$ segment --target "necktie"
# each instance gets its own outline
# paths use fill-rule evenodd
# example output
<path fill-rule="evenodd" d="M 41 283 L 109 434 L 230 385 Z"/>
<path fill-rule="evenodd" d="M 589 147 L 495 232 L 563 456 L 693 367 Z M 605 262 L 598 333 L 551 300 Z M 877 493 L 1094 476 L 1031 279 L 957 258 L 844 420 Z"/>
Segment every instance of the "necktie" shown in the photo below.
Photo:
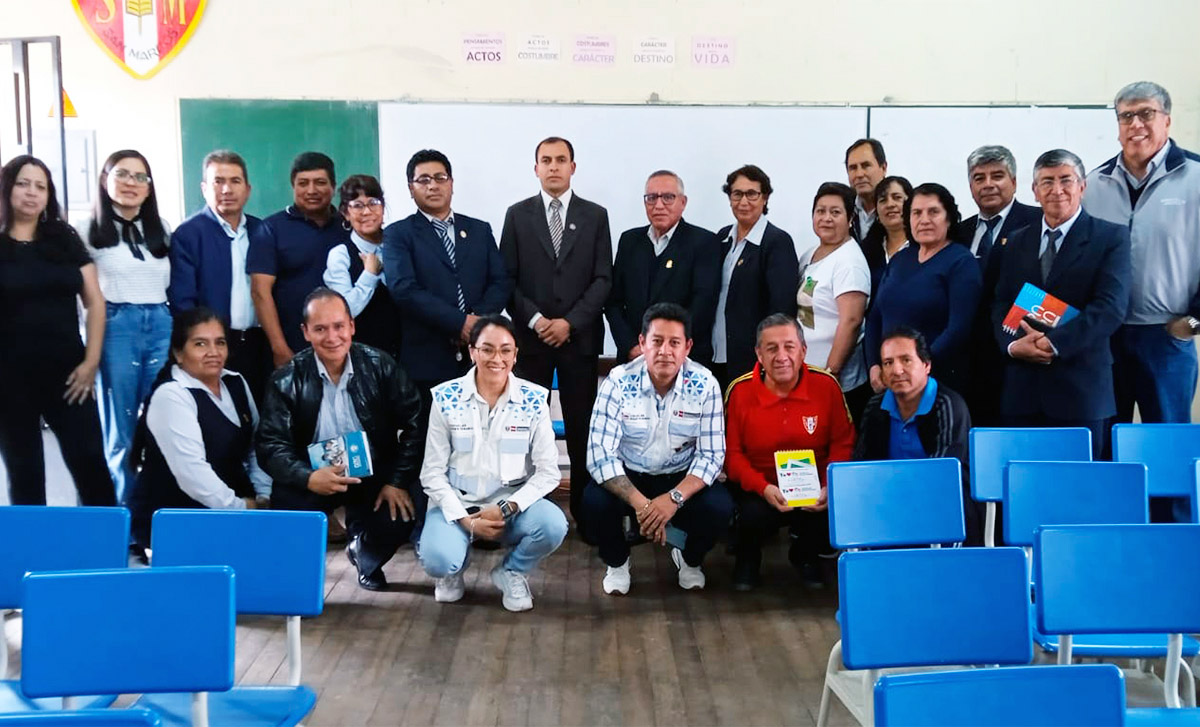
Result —
<path fill-rule="evenodd" d="M 145 259 L 140 247 L 144 242 L 143 236 L 137 227 L 136 223 L 140 218 L 140 212 L 134 219 L 128 220 L 118 215 L 114 215 L 114 219 L 121 228 L 121 239 L 129 246 L 131 253 L 135 259 L 140 260 Z"/>
<path fill-rule="evenodd" d="M 1039 258 L 1041 268 L 1043 283 L 1048 279 L 1052 267 L 1057 253 L 1056 245 L 1057 241 L 1062 235 L 1061 230 L 1049 230 L 1045 233 L 1048 240 L 1046 247 Z"/>
<path fill-rule="evenodd" d="M 1003 218 L 999 214 L 989 219 L 985 220 L 986 229 L 977 248 L 976 257 L 981 260 L 985 260 L 990 252 L 994 242 L 994 230 Z"/>
<path fill-rule="evenodd" d="M 561 213 L 562 202 L 557 198 L 553 198 L 550 203 L 549 207 L 551 212 L 549 226 L 554 253 L 556 258 L 560 255 L 562 238 L 564 228 Z"/>
<path fill-rule="evenodd" d="M 457 266 L 455 252 L 455 244 L 449 232 L 449 228 L 452 223 L 452 217 L 445 220 L 441 220 L 434 218 L 432 223 L 438 233 L 446 252 L 452 267 L 457 272 Z M 461 283 L 457 281 L 457 274 L 456 276 L 457 298 L 458 307 L 463 313 L 467 311 L 464 295 L 461 287 Z"/>

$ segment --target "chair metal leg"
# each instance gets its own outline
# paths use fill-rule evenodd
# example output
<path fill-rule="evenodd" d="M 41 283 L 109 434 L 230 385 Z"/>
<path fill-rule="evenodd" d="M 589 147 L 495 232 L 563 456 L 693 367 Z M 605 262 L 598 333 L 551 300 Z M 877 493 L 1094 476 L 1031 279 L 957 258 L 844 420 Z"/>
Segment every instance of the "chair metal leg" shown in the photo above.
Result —
<path fill-rule="evenodd" d="M 1194 672 L 1186 660 L 1181 660 L 1181 669 L 1185 684 L 1183 697 L 1185 706 L 1191 708 L 1196 707 L 1196 692 Z"/>
<path fill-rule="evenodd" d="M 879 670 L 873 669 L 865 670 L 863 677 L 864 695 L 864 710 L 865 718 L 862 723 L 867 727 L 872 727 L 875 725 L 874 714 L 874 705 L 873 696 L 874 686 L 879 676 Z"/>
<path fill-rule="evenodd" d="M 1169 634 L 1168 639 L 1168 647 L 1163 682 L 1163 687 L 1166 706 L 1170 708 L 1178 708 L 1182 706 L 1179 693 L 1179 680 L 1182 662 L 1182 634 Z"/>
<path fill-rule="evenodd" d="M 990 501 L 985 503 L 984 543 L 985 547 L 995 547 L 995 541 L 996 503 Z"/>
<path fill-rule="evenodd" d="M 827 727 L 831 693 L 830 680 L 837 671 L 841 664 L 841 642 L 839 639 L 831 650 L 827 666 L 817 721 L 817 727 Z"/>
<path fill-rule="evenodd" d="M 301 670 L 302 666 L 301 655 L 301 639 L 300 634 L 301 620 L 300 616 L 288 616 L 287 621 L 287 650 L 289 673 L 289 685 L 298 687 L 301 683 Z"/>
<path fill-rule="evenodd" d="M 1072 663 L 1072 635 L 1069 634 L 1059 635 L 1059 644 L 1057 664 L 1062 665 L 1068 665 Z"/>
<path fill-rule="evenodd" d="M 208 700 L 207 692 L 197 692 L 192 695 L 192 727 L 209 727 Z"/>
<path fill-rule="evenodd" d="M 7 679 L 8 663 L 8 646 L 6 630 L 7 615 L 8 611 L 0 609 L 0 648 L 0 676 L 0 680 Z"/>

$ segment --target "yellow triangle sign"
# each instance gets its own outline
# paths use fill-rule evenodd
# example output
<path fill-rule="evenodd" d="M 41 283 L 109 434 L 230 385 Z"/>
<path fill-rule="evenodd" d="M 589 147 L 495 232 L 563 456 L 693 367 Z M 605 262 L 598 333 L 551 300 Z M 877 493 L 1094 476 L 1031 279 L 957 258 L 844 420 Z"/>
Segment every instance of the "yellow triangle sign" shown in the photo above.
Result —
<path fill-rule="evenodd" d="M 64 114 L 64 118 L 77 118 L 76 110 L 64 87 L 62 97 Z M 56 107 L 52 104 L 47 115 L 53 118 L 56 114 Z"/>

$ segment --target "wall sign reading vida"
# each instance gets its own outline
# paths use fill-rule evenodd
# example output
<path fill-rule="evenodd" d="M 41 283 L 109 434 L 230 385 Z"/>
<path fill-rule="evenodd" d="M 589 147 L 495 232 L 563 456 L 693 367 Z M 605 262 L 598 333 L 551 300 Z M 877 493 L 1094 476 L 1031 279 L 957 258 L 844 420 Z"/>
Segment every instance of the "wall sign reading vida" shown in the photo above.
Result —
<path fill-rule="evenodd" d="M 206 0 L 71 0 L 76 13 L 95 42 L 128 73 L 138 79 L 149 79 L 178 54 L 193 34 L 205 9 Z"/>
<path fill-rule="evenodd" d="M 693 65 L 704 67 L 729 67 L 733 66 L 735 46 L 733 38 L 720 36 L 695 36 L 692 40 L 692 57 Z"/>

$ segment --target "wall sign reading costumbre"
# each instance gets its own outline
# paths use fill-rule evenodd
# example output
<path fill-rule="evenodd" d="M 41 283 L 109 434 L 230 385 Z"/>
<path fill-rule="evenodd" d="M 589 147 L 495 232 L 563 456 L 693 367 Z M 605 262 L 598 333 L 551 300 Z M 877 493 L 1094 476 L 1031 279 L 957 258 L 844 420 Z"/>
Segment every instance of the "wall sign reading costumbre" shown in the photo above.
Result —
<path fill-rule="evenodd" d="M 149 79 L 178 54 L 193 34 L 204 12 L 206 0 L 72 0 L 73 7 L 90 36 L 116 63 L 136 79 Z"/>

